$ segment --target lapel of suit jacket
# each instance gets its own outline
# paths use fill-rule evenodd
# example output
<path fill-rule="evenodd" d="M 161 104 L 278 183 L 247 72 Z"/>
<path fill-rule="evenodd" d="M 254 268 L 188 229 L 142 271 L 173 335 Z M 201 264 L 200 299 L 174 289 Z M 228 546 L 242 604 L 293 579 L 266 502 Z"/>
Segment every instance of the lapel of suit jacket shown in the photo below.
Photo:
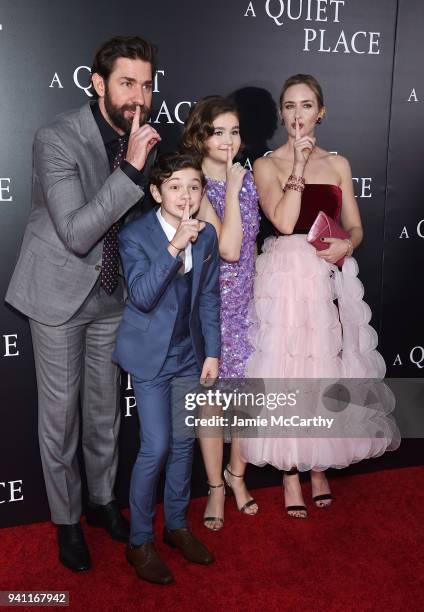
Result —
<path fill-rule="evenodd" d="M 147 213 L 144 218 L 146 219 L 146 226 L 149 231 L 149 236 L 156 251 L 158 256 L 168 247 L 169 243 L 168 239 L 157 217 L 158 206 Z M 172 284 L 172 290 L 176 299 L 177 295 L 176 289 L 174 284 Z"/>
<path fill-rule="evenodd" d="M 91 109 L 91 103 L 89 102 L 80 109 L 80 120 L 81 132 L 80 136 L 87 156 L 92 159 L 94 180 L 98 182 L 98 190 L 101 187 L 110 174 L 110 167 L 104 143 Z"/>
<path fill-rule="evenodd" d="M 199 287 L 200 276 L 203 264 L 205 246 L 204 237 L 200 231 L 196 242 L 192 243 L 192 255 L 193 277 L 192 282 L 191 307 L 193 307 L 194 300 L 198 291 Z M 157 208 L 148 212 L 145 217 L 147 222 L 146 226 L 150 231 L 150 237 L 159 254 L 168 247 L 169 242 L 167 237 L 161 226 L 156 214 Z"/>
<path fill-rule="evenodd" d="M 192 260 L 193 270 L 192 289 L 191 304 L 191 308 L 193 308 L 194 301 L 196 296 L 199 289 L 200 274 L 202 269 L 205 249 L 204 236 L 203 238 L 202 232 L 200 232 L 196 241 L 192 245 Z"/>
<path fill-rule="evenodd" d="M 167 237 L 157 217 L 157 212 L 158 208 L 157 206 L 145 215 L 146 227 L 150 229 L 150 236 L 153 243 L 159 254 L 168 247 L 169 242 Z"/>

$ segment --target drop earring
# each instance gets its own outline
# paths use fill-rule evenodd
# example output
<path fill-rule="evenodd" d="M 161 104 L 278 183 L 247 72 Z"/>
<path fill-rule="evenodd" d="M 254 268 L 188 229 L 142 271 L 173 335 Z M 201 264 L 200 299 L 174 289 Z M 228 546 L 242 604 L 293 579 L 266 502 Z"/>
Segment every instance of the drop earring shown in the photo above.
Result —
<path fill-rule="evenodd" d="M 322 122 L 322 117 L 318 117 L 317 121 L 316 119 L 316 124 L 320 125 Z"/>

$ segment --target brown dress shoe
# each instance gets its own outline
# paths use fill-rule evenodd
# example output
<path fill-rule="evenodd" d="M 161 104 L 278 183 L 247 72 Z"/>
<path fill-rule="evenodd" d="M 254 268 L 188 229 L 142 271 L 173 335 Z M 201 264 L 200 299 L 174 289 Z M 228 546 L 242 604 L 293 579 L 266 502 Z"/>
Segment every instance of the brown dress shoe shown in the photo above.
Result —
<path fill-rule="evenodd" d="M 174 581 L 172 573 L 160 557 L 152 543 L 146 543 L 137 548 L 133 548 L 127 544 L 126 553 L 127 561 L 134 567 L 137 574 L 141 579 L 158 584 L 168 584 Z"/>
<path fill-rule="evenodd" d="M 186 528 L 182 528 L 174 530 L 170 530 L 165 527 L 163 533 L 163 542 L 174 548 L 178 548 L 186 559 L 191 562 L 207 565 L 213 562 L 214 558 L 205 545 L 198 540 L 190 529 Z"/>

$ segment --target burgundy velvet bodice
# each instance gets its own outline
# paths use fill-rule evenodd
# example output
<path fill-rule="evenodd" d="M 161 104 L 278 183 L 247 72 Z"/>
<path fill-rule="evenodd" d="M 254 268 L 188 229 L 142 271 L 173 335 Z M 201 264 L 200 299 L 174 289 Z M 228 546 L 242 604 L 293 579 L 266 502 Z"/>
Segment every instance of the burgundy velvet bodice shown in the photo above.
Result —
<path fill-rule="evenodd" d="M 322 211 L 338 223 L 340 218 L 342 203 L 342 190 L 338 186 L 330 184 L 306 184 L 302 195 L 301 204 L 301 208 L 298 220 L 292 233 L 308 233 L 320 210 Z"/>

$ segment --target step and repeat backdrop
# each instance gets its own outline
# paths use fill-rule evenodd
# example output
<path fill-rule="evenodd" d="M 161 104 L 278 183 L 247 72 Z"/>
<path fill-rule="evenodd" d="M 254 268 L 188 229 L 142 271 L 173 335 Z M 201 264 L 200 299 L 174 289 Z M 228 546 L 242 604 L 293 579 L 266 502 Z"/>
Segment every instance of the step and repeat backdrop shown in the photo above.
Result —
<path fill-rule="evenodd" d="M 38 448 L 36 384 L 28 320 L 3 302 L 30 209 L 31 191 L 32 142 L 35 130 L 61 112 L 84 104 L 91 99 L 90 66 L 95 52 L 102 42 L 115 35 L 141 35 L 159 46 L 151 120 L 162 136 L 162 149 L 174 149 L 191 104 L 208 94 L 232 95 L 239 106 L 245 143 L 244 163 L 249 168 L 257 157 L 265 154 L 283 142 L 285 135 L 279 121 L 277 103 L 284 79 L 298 72 L 313 74 L 322 84 L 328 113 L 317 132 L 319 145 L 347 157 L 351 163 L 356 194 L 366 235 L 356 254 L 367 301 L 373 312 L 372 324 L 379 333 L 381 348 L 391 377 L 422 377 L 424 360 L 422 267 L 424 263 L 424 224 L 421 192 L 424 154 L 424 83 L 422 75 L 424 8 L 420 0 L 345 0 L 187 0 L 182 3 L 120 0 L 119 7 L 99 0 L 59 2 L 18 0 L 0 5 L 0 298 L 0 527 L 49 518 Z M 130 380 L 122 374 L 122 400 L 121 460 L 117 486 L 118 499 L 125 505 L 127 501 L 129 476 L 138 442 L 138 425 Z M 372 469 L 420 462 L 419 448 L 406 441 L 397 452 L 372 462 Z M 251 487 L 279 481 L 279 473 L 256 469 L 250 472 Z M 193 480 L 193 494 L 205 493 L 203 466 L 197 452 Z M 264 223 L 262 237 L 270 230 Z"/>

